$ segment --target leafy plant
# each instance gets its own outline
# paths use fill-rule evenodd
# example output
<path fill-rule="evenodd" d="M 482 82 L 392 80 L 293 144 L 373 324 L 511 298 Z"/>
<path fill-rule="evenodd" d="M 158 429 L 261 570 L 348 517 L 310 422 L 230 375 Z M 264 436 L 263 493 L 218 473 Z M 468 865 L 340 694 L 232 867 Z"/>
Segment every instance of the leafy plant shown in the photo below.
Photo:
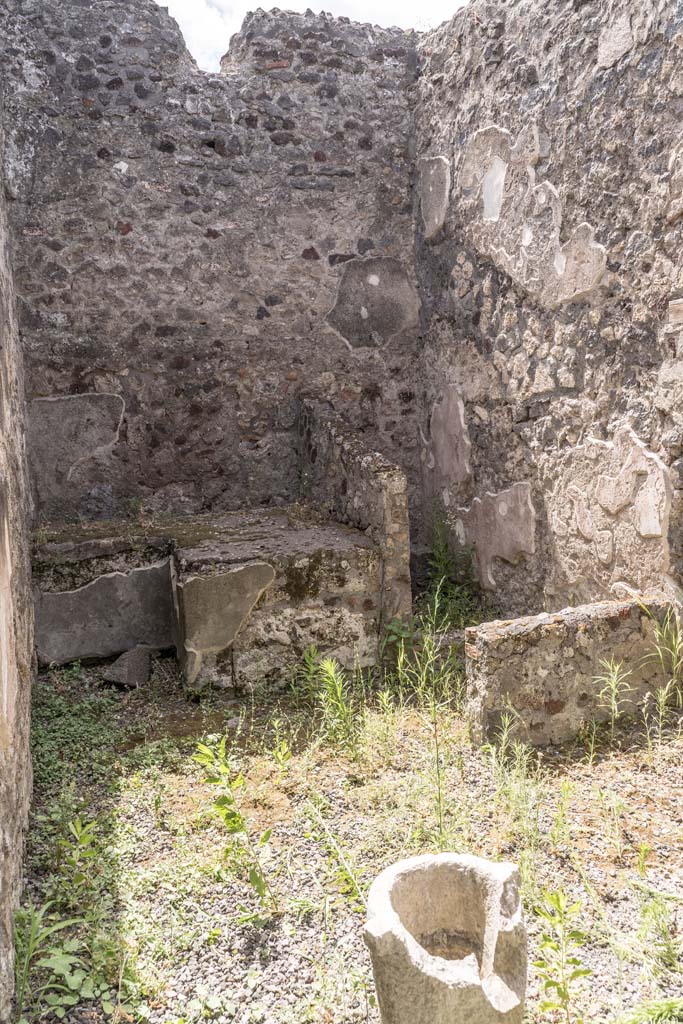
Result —
<path fill-rule="evenodd" d="M 301 663 L 295 672 L 292 685 L 298 698 L 316 709 L 320 717 L 320 725 L 323 738 L 357 753 L 362 721 L 362 710 L 357 698 L 353 680 L 335 658 L 321 657 L 315 646 L 310 646 L 305 653 Z"/>
<path fill-rule="evenodd" d="M 586 754 L 586 760 L 589 767 L 593 767 L 595 762 L 598 737 L 598 727 L 594 718 L 589 721 L 582 723 L 578 733 L 578 738 L 584 747 Z"/>
<path fill-rule="evenodd" d="M 681 965 L 681 956 L 683 952 L 683 946 L 677 934 L 671 901 L 658 892 L 650 891 L 641 906 L 640 915 L 639 936 L 647 953 L 647 959 L 655 973 L 680 970 Z"/>
<path fill-rule="evenodd" d="M 310 645 L 304 652 L 300 662 L 293 670 L 290 686 L 293 696 L 302 703 L 310 704 L 315 702 L 318 686 L 320 653 L 314 645 Z"/>
<path fill-rule="evenodd" d="M 571 832 L 569 824 L 568 814 L 569 804 L 574 788 L 573 784 L 567 779 L 563 779 L 561 783 L 559 800 L 555 818 L 550 830 L 550 837 L 553 848 L 557 850 L 564 845 L 568 845 L 571 839 Z"/>
<path fill-rule="evenodd" d="M 463 629 L 467 626 L 479 623 L 483 620 L 486 611 L 482 593 L 475 580 L 472 548 L 461 547 L 454 551 L 450 545 L 448 527 L 442 511 L 437 509 L 433 521 L 432 548 L 428 564 L 428 585 L 418 605 L 422 617 L 430 619 L 439 630 Z"/>
<path fill-rule="evenodd" d="M 64 946 L 55 941 L 57 934 L 79 923 L 79 919 L 55 919 L 50 913 L 52 905 L 50 901 L 37 908 L 32 902 L 18 910 L 15 916 L 15 996 L 18 1016 L 22 1024 L 25 1011 L 49 1000 L 54 1013 L 58 1016 L 59 1006 L 53 1001 L 57 996 L 68 994 L 68 986 L 65 992 L 59 971 L 47 969 L 56 957 L 64 957 Z M 47 968 L 42 973 L 42 981 L 35 981 L 35 967 Z M 62 959 L 58 966 L 65 966 Z M 71 963 L 76 964 L 77 957 Z"/>
<path fill-rule="evenodd" d="M 540 810 L 542 799 L 543 780 L 537 753 L 523 742 L 513 739 L 515 716 L 514 711 L 503 712 L 497 745 L 484 745 L 483 751 L 488 755 L 496 788 L 496 801 L 501 804 L 509 816 L 512 831 L 521 841 L 526 850 L 533 853 L 540 844 Z"/>
<path fill-rule="evenodd" d="M 444 754 L 441 741 L 439 716 L 442 706 L 433 694 L 428 701 L 428 717 L 432 738 L 432 770 L 433 798 L 436 821 L 436 841 L 439 852 L 444 852 L 449 846 L 450 835 L 445 822 L 445 771 Z"/>
<path fill-rule="evenodd" d="M 273 722 L 274 736 L 274 745 L 272 749 L 272 756 L 278 768 L 281 777 L 287 772 L 292 755 L 292 752 L 287 738 L 282 732 L 282 721 L 277 717 Z"/>
<path fill-rule="evenodd" d="M 385 626 L 380 642 L 379 657 L 382 663 L 388 660 L 394 660 L 399 644 L 410 646 L 415 632 L 415 624 L 413 620 L 407 621 L 400 618 L 392 618 Z"/>
<path fill-rule="evenodd" d="M 71 682 L 76 681 L 80 678 L 82 671 L 82 665 L 79 659 L 60 667 L 54 663 L 50 665 L 51 672 L 60 680 L 66 682 Z"/>
<path fill-rule="evenodd" d="M 647 871 L 647 857 L 653 852 L 652 848 L 646 843 L 641 843 L 638 850 L 637 863 L 637 871 L 640 878 L 645 878 Z"/>
<path fill-rule="evenodd" d="M 219 795 L 213 800 L 213 807 L 232 839 L 232 844 L 239 844 L 240 850 L 246 853 L 248 879 L 258 897 L 262 907 L 269 906 L 274 913 L 280 912 L 277 896 L 270 882 L 262 860 L 262 851 L 271 838 L 272 830 L 268 829 L 261 833 L 255 841 L 251 838 L 249 822 L 241 812 L 238 799 L 245 786 L 245 779 L 241 772 L 236 775 L 226 751 L 226 737 L 222 737 L 217 747 L 211 747 L 199 741 L 193 760 L 205 769 L 205 781 L 219 789 Z"/>
<path fill-rule="evenodd" d="M 323 658 L 319 663 L 319 686 L 317 696 L 317 704 L 322 716 L 322 727 L 327 740 L 352 749 L 356 748 L 359 734 L 359 713 L 348 677 L 337 661 L 332 658 Z"/>
<path fill-rule="evenodd" d="M 117 690 L 102 691 L 91 688 L 88 679 L 62 678 L 61 672 L 56 686 L 50 673 L 50 683 L 39 681 L 34 692 L 35 707 L 33 712 L 31 743 L 35 786 L 53 791 L 67 790 L 80 771 L 87 771 L 89 777 L 107 777 L 111 771 L 118 730 L 108 713 L 117 707 L 122 699 Z M 78 700 L 73 699 L 74 690 L 78 693 Z"/>
<path fill-rule="evenodd" d="M 64 906 L 70 909 L 82 906 L 88 892 L 92 887 L 92 872 L 97 860 L 97 852 L 96 836 L 97 822 L 84 824 L 80 816 L 68 823 L 68 836 L 58 841 L 61 870 L 58 881 L 58 890 L 56 894 Z"/>
<path fill-rule="evenodd" d="M 645 729 L 650 763 L 652 764 L 654 755 L 652 737 L 654 718 L 654 729 L 657 747 L 660 751 L 662 746 L 665 732 L 669 724 L 672 711 L 671 707 L 672 699 L 676 691 L 674 680 L 670 679 L 666 685 L 657 689 L 654 693 L 650 692 L 646 695 L 642 710 L 643 721 Z"/>
<path fill-rule="evenodd" d="M 683 704 L 683 631 L 679 615 L 671 606 L 667 611 L 664 621 L 660 623 L 646 608 L 654 624 L 654 653 L 650 656 L 657 660 L 666 674 L 671 685 L 671 695 L 675 695 L 677 703 L 680 708 Z"/>
<path fill-rule="evenodd" d="M 585 934 L 574 926 L 580 914 L 581 901 L 571 903 L 562 889 L 544 893 L 543 903 L 535 908 L 535 913 L 545 923 L 539 946 L 541 955 L 534 965 L 539 975 L 546 998 L 541 1002 L 540 1011 L 560 1014 L 566 1024 L 582 1024 L 581 1018 L 575 1016 L 573 1011 L 576 983 L 592 974 L 591 970 L 583 965 L 578 952 L 587 940 Z"/>
<path fill-rule="evenodd" d="M 598 801 L 603 812 L 605 827 L 605 834 L 613 846 L 616 860 L 620 862 L 623 858 L 624 850 L 622 816 L 626 809 L 626 805 L 624 801 L 618 794 L 611 790 L 600 790 L 598 792 Z"/>
<path fill-rule="evenodd" d="M 401 700 L 409 699 L 414 701 L 419 708 L 429 709 L 433 701 L 461 706 L 464 696 L 464 681 L 462 667 L 457 651 L 447 640 L 442 622 L 440 587 L 436 588 L 432 605 L 422 618 L 419 637 L 409 646 L 402 642 L 398 646 L 395 669 L 390 681 L 397 690 Z"/>

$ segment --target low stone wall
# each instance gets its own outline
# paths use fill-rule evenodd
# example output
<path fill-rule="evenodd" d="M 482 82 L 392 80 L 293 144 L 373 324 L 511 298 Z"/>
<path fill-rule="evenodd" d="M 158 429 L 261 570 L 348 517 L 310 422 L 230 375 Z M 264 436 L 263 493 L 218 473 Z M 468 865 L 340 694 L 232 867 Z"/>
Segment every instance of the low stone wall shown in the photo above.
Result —
<path fill-rule="evenodd" d="M 467 629 L 465 644 L 469 715 L 473 737 L 480 742 L 496 740 L 505 710 L 512 709 L 516 717 L 515 735 L 535 745 L 559 743 L 574 737 L 584 722 L 609 719 L 609 711 L 599 693 L 603 685 L 595 680 L 604 673 L 603 660 L 613 658 L 629 673 L 625 682 L 632 688 L 624 694 L 634 709 L 640 706 L 648 693 L 666 684 L 668 678 L 654 655 L 655 623 L 663 621 L 670 606 L 664 599 L 647 598 L 642 605 L 636 601 L 608 601 L 506 621 L 494 621 Z"/>
<path fill-rule="evenodd" d="M 36 646 L 39 662 L 46 664 L 110 657 L 139 648 L 168 649 L 175 645 L 188 688 L 197 691 L 211 684 L 242 691 L 285 684 L 307 648 L 312 645 L 349 667 L 373 665 L 376 661 L 382 603 L 382 555 L 368 533 L 335 522 L 306 504 L 136 523 L 125 521 L 56 525 L 36 533 L 33 576 L 36 613 Z"/>
<path fill-rule="evenodd" d="M 307 649 L 312 646 L 349 668 L 373 665 L 377 659 L 382 572 L 382 557 L 373 541 L 361 532 L 328 520 L 310 507 L 301 505 L 275 510 L 257 510 L 228 514 L 215 521 L 214 537 L 180 539 L 174 555 L 177 622 L 177 649 L 188 688 L 198 691 L 212 685 L 244 692 L 286 686 Z"/>
<path fill-rule="evenodd" d="M 318 404 L 305 403 L 302 408 L 300 424 L 302 479 L 301 492 L 318 508 L 338 521 L 368 532 L 382 555 L 383 565 L 381 622 L 385 624 L 395 617 L 408 618 L 412 611 L 410 568 L 410 536 L 406 477 L 402 470 L 378 453 L 367 449 L 359 438 L 351 434 Z"/>

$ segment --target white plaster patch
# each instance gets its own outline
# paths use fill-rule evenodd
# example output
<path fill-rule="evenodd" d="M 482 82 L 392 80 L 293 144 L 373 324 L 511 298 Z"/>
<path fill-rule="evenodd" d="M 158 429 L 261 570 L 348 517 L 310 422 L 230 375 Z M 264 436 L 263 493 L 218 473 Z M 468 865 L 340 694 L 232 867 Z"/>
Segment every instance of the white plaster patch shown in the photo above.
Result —
<path fill-rule="evenodd" d="M 493 160 L 482 181 L 482 188 L 484 211 L 484 221 L 498 221 L 503 203 L 505 181 L 508 164 L 497 156 Z"/>
<path fill-rule="evenodd" d="M 539 132 L 532 123 L 513 141 L 510 133 L 494 125 L 476 131 L 468 142 L 459 177 L 461 207 L 473 241 L 479 252 L 490 257 L 506 272 L 551 310 L 564 303 L 580 300 L 597 287 L 606 270 L 606 249 L 595 241 L 593 228 L 587 223 L 580 223 L 562 245 L 563 205 L 557 189 L 548 181 L 536 182 L 535 167 L 540 155 Z"/>
<path fill-rule="evenodd" d="M 496 494 L 487 491 L 483 498 L 476 497 L 469 508 L 458 508 L 454 527 L 459 539 L 462 534 L 475 549 L 479 578 L 484 589 L 495 589 L 496 583 L 493 573 L 494 559 L 502 559 L 513 564 L 518 562 L 521 557 L 535 554 L 535 511 L 531 496 L 531 486 L 526 480 L 514 484 L 505 490 Z"/>
<path fill-rule="evenodd" d="M 599 39 L 597 63 L 602 68 L 609 68 L 619 61 L 625 54 L 631 50 L 634 44 L 634 39 L 631 27 L 631 21 L 628 13 L 624 13 L 603 29 Z"/>
<path fill-rule="evenodd" d="M 369 318 L 369 313 L 366 307 L 365 306 L 361 306 L 360 313 L 361 317 L 365 320 Z"/>
<path fill-rule="evenodd" d="M 380 282 L 379 276 L 375 274 L 370 274 L 367 279 L 369 285 L 375 287 L 379 286 Z"/>
<path fill-rule="evenodd" d="M 628 425 L 616 429 L 612 442 L 591 438 L 567 452 L 562 461 L 553 490 L 547 497 L 548 523 L 552 540 L 555 579 L 550 592 L 554 601 L 593 600 L 609 595 L 614 582 L 625 582 L 641 591 L 659 585 L 669 569 L 668 525 L 672 499 L 672 490 L 669 471 L 665 464 L 641 442 Z"/>
<path fill-rule="evenodd" d="M 113 169 L 117 171 L 122 174 L 125 174 L 128 170 L 128 164 L 123 161 L 120 161 L 114 165 Z"/>
<path fill-rule="evenodd" d="M 675 325 L 683 325 L 683 299 L 677 299 L 669 302 L 668 309 L 668 319 L 670 324 Z"/>

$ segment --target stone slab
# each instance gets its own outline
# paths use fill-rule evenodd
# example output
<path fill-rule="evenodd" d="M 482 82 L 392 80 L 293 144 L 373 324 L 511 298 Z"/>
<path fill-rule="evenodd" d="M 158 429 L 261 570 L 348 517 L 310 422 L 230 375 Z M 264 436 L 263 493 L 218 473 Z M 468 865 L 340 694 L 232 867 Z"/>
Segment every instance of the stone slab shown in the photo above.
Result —
<path fill-rule="evenodd" d="M 129 689 L 134 689 L 144 685 L 149 681 L 151 669 L 151 657 L 150 650 L 143 646 L 138 646 L 125 652 L 116 659 L 103 673 L 104 680 Z"/>
<path fill-rule="evenodd" d="M 275 575 L 273 567 L 265 562 L 252 562 L 245 565 L 234 566 L 223 572 L 218 571 L 202 575 L 192 575 L 175 583 L 175 602 L 177 638 L 177 650 L 187 686 L 193 687 L 202 674 L 202 666 L 207 656 L 219 654 L 231 647 L 239 631 L 263 592 L 273 582 Z"/>
<path fill-rule="evenodd" d="M 170 567 L 169 558 L 156 564 L 136 568 L 127 573 L 115 572 L 104 575 L 76 590 L 57 592 L 35 591 L 36 647 L 39 661 L 43 664 L 63 664 L 76 660 L 109 657 L 130 650 L 140 644 L 159 649 L 173 646 L 173 624 Z"/>

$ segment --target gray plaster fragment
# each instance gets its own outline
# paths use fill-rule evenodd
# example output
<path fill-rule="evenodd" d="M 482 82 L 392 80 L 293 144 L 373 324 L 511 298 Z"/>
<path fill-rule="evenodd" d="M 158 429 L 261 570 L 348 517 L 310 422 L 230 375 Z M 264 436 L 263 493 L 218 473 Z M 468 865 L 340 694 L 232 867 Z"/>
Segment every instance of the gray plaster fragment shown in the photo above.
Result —
<path fill-rule="evenodd" d="M 209 575 L 197 575 L 175 582 L 175 598 L 177 622 L 177 648 L 187 685 L 192 688 L 201 678 L 203 658 L 207 655 L 214 655 L 229 649 L 264 590 L 272 584 L 275 574 L 273 567 L 266 562 L 253 562 L 248 564 L 234 566 L 225 571 Z"/>
<path fill-rule="evenodd" d="M 62 664 L 81 659 L 109 657 L 131 649 L 141 644 L 158 649 L 169 648 L 173 642 L 170 564 L 168 559 L 156 564 L 133 569 L 129 573 L 116 572 L 105 575 L 76 590 L 57 592 L 35 591 L 36 645 L 39 661 L 43 664 Z"/>
<path fill-rule="evenodd" d="M 426 458 L 426 467 L 431 477 L 431 491 L 447 508 L 451 505 L 459 486 L 471 479 L 472 474 L 470 462 L 471 443 L 465 419 L 465 407 L 459 387 L 455 385 L 448 385 L 442 394 L 433 404 L 430 419 L 430 440 Z"/>
<path fill-rule="evenodd" d="M 87 493 L 89 488 L 106 479 L 105 463 L 118 439 L 124 413 L 124 402 L 120 395 L 106 393 L 83 394 L 34 399 L 29 405 L 28 426 L 29 460 L 38 512 L 44 518 L 61 516 L 64 512 L 65 503 L 78 502 L 78 496 Z"/>
<path fill-rule="evenodd" d="M 344 263 L 339 285 L 335 305 L 327 317 L 329 323 L 353 348 L 379 346 L 417 323 L 419 302 L 416 291 L 401 263 L 394 258 L 382 257 L 373 257 L 365 259 L 355 259 Z"/>
<path fill-rule="evenodd" d="M 420 161 L 420 205 L 424 228 L 424 235 L 426 240 L 431 240 L 443 226 L 447 214 L 451 182 L 451 175 L 450 162 L 443 156 L 424 158 Z"/>
<path fill-rule="evenodd" d="M 486 493 L 483 498 L 475 498 L 469 509 L 458 509 L 455 524 L 456 535 L 460 543 L 474 546 L 479 577 L 482 586 L 487 589 L 495 589 L 496 583 L 493 574 L 493 562 L 496 557 L 515 564 L 523 555 L 533 555 L 535 551 L 535 512 L 531 497 L 531 489 L 528 482 L 519 482 L 498 493 Z"/>

